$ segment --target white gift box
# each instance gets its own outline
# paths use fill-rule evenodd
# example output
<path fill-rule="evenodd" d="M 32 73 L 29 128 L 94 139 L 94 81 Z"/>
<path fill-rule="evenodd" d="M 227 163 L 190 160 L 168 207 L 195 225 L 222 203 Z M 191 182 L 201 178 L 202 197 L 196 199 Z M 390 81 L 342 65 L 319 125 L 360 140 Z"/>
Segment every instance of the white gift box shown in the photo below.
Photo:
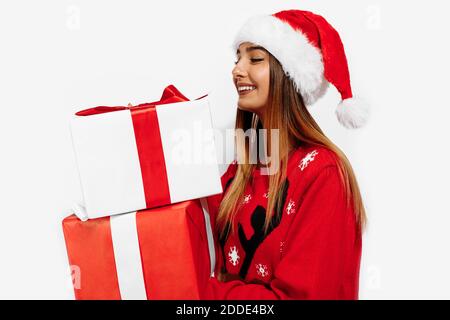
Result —
<path fill-rule="evenodd" d="M 208 98 L 206 96 L 197 100 L 176 102 L 161 104 L 145 104 L 134 107 L 101 107 L 81 111 L 71 119 L 71 129 L 73 145 L 80 179 L 84 204 L 79 204 L 73 208 L 78 217 L 83 220 L 135 211 L 204 197 L 222 192 Z"/>

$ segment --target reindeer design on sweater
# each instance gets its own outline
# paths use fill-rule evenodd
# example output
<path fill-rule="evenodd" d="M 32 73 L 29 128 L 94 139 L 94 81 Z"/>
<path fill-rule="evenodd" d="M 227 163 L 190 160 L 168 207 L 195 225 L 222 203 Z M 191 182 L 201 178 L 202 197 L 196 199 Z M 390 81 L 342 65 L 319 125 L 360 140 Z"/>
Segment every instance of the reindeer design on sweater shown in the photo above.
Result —
<path fill-rule="evenodd" d="M 267 233 L 264 232 L 264 224 L 266 216 L 266 209 L 262 206 L 258 205 L 253 212 L 251 216 L 251 224 L 253 231 L 253 235 L 249 238 L 246 237 L 243 227 L 240 222 L 238 225 L 238 234 L 241 245 L 245 252 L 245 257 L 239 272 L 239 276 L 243 279 L 245 279 L 250 265 L 256 251 L 260 245 L 271 233 L 275 229 L 279 226 L 282 216 L 286 200 L 288 187 L 289 187 L 289 182 L 286 178 L 282 186 L 282 194 L 280 206 L 275 206 L 274 213 L 271 219 Z M 223 261 L 225 261 L 225 252 L 224 248 L 227 239 L 222 237 L 219 241 L 222 248 L 222 253 Z M 225 262 L 222 267 L 222 272 L 227 272 Z M 227 223 L 226 227 L 227 235 L 230 228 L 230 223 Z M 227 188 L 232 179 L 230 179 L 226 186 Z"/>

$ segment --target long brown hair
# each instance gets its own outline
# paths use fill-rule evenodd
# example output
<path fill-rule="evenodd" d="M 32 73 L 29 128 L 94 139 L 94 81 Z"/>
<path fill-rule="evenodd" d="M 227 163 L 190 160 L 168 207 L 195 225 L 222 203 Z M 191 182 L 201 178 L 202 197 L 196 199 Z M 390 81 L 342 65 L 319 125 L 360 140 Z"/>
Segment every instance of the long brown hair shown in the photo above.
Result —
<path fill-rule="evenodd" d="M 283 183 L 286 177 L 289 149 L 307 145 L 311 146 L 315 145 L 324 147 L 334 152 L 337 156 L 339 170 L 346 192 L 347 205 L 352 205 L 355 213 L 359 231 L 363 230 L 366 223 L 366 215 L 359 187 L 353 170 L 349 161 L 343 152 L 324 134 L 307 109 L 300 94 L 295 90 L 294 83 L 285 74 L 279 61 L 267 51 L 269 56 L 270 76 L 270 83 L 267 108 L 264 118 L 264 126 L 267 131 L 268 150 L 271 154 L 270 145 L 272 129 L 278 129 L 279 145 L 279 158 L 278 169 L 275 174 L 269 175 L 269 194 L 264 227 L 267 233 L 275 207 L 279 213 L 283 208 L 281 199 L 284 189 Z M 235 176 L 225 193 L 219 208 L 217 220 L 217 229 L 221 238 L 226 237 L 230 231 L 234 232 L 232 222 L 242 203 L 242 199 L 247 183 L 251 181 L 252 173 L 257 164 L 249 162 L 249 149 L 254 146 L 248 140 L 237 134 L 235 144 L 238 157 L 243 157 L 243 161 L 239 161 Z M 237 110 L 235 131 L 241 130 L 246 131 L 250 129 L 258 130 L 262 128 L 262 122 L 255 113 L 239 109 Z"/>

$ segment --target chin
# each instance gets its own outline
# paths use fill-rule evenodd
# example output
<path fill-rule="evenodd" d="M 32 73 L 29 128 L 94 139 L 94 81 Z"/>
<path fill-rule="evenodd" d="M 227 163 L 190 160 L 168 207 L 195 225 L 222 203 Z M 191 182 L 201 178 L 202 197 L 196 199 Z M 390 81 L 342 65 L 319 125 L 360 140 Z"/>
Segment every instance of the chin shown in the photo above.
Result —
<path fill-rule="evenodd" d="M 238 109 L 245 111 L 252 111 L 251 107 L 250 110 L 248 107 L 242 106 L 238 104 Z"/>
<path fill-rule="evenodd" d="M 238 103 L 238 109 L 245 111 L 254 112 L 252 113 L 257 113 L 260 108 L 254 106 L 242 105 Z"/>

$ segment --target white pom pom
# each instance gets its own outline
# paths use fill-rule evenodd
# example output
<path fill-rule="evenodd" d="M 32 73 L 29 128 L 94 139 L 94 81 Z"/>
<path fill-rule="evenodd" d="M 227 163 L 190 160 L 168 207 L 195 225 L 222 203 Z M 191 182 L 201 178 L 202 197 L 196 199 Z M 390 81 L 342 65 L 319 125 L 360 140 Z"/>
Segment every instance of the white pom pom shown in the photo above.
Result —
<path fill-rule="evenodd" d="M 363 127 L 367 123 L 369 116 L 369 105 L 363 99 L 353 97 L 344 100 L 339 103 L 337 107 L 335 112 L 339 122 L 345 127 L 349 129 L 353 129 Z"/>

